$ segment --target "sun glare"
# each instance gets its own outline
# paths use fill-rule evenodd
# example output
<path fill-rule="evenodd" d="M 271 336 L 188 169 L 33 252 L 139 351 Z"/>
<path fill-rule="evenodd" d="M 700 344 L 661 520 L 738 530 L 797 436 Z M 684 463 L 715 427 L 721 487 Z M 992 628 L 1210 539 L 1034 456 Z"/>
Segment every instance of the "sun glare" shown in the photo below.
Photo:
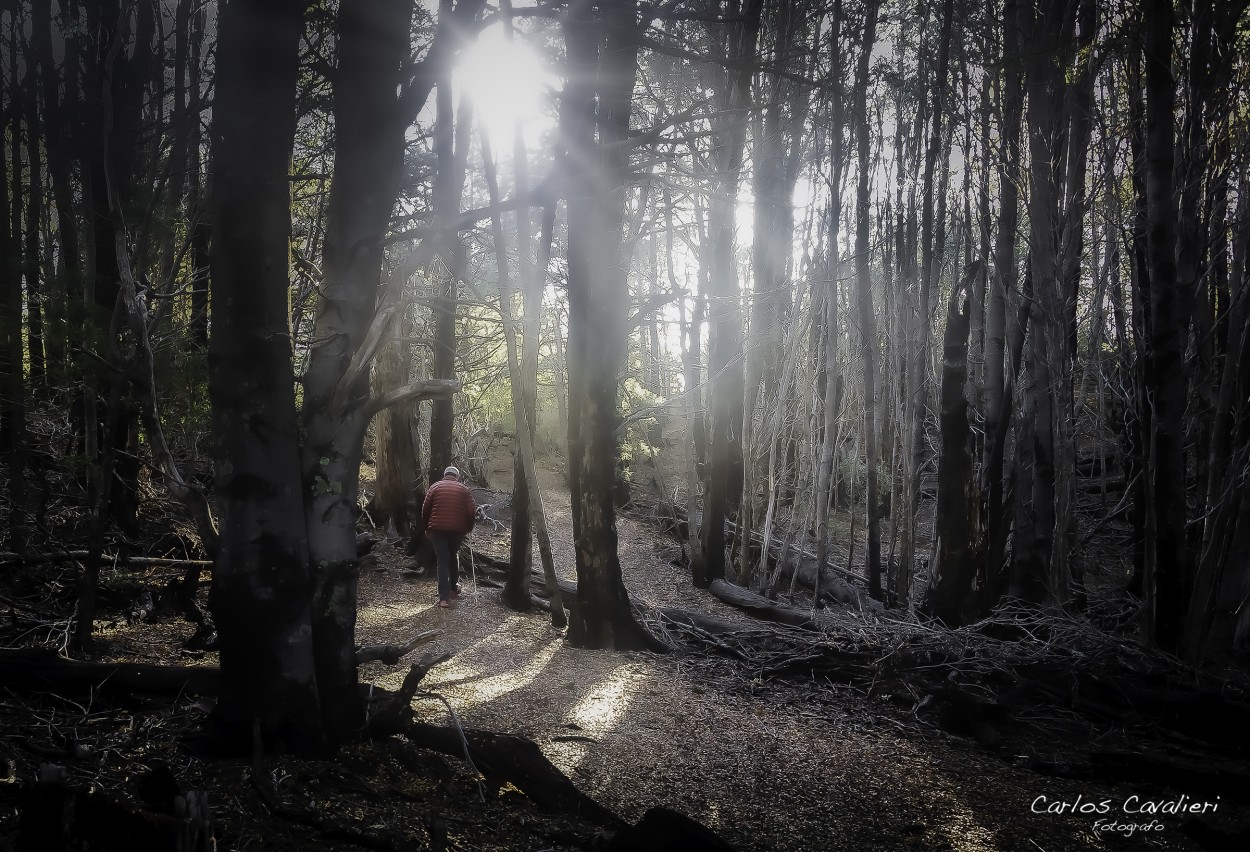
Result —
<path fill-rule="evenodd" d="M 558 86 L 558 79 L 544 65 L 538 54 L 517 37 L 508 41 L 501 27 L 493 26 L 482 32 L 474 45 L 465 52 L 455 70 L 455 83 L 470 97 L 477 119 L 496 140 L 509 139 L 518 123 L 529 138 L 551 120 L 549 91 Z"/>

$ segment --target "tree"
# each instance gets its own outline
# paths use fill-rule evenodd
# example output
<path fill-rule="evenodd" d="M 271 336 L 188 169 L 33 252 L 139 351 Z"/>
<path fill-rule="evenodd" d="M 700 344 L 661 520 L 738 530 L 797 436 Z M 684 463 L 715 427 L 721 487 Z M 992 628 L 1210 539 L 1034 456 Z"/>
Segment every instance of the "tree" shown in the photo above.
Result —
<path fill-rule="evenodd" d="M 763 399 L 764 410 L 784 408 L 786 401 L 778 381 L 786 360 L 783 348 L 783 325 L 790 311 L 791 285 L 789 278 L 795 221 L 791 199 L 799 172 L 809 88 L 786 75 L 774 74 L 764 87 L 765 95 L 752 132 L 752 190 L 754 209 L 752 260 L 753 286 L 748 340 L 744 347 L 744 403 L 742 425 L 743 466 L 742 503 L 735 542 L 738 553 L 737 583 L 749 585 L 754 564 L 752 543 L 756 521 L 757 482 L 769 481 L 769 475 L 755 463 L 761 454 L 755 426 L 757 404 Z M 772 54 L 787 65 L 802 68 L 810 62 L 796 49 L 804 32 L 802 16 L 806 10 L 794 0 L 766 3 L 761 18 L 768 20 Z M 814 28 L 817 41 L 822 37 L 819 23 Z M 774 432 L 766 437 L 773 444 L 778 437 Z M 769 447 L 769 455 L 775 457 L 776 447 Z"/>
<path fill-rule="evenodd" d="M 523 530 L 514 520 L 512 549 L 513 558 L 504 597 L 514 609 L 528 609 L 528 542 L 521 559 L 516 559 L 517 543 L 516 538 L 522 531 L 528 539 L 531 521 L 538 539 L 545 584 L 550 594 L 552 625 L 560 630 L 567 626 L 562 595 L 556 574 L 541 492 L 538 481 L 533 443 L 535 408 L 527 398 L 532 385 L 523 374 L 511 304 L 513 296 L 501 215 L 498 211 L 500 197 L 495 165 L 487 131 L 480 133 L 480 145 L 492 211 L 491 220 L 500 292 L 500 314 L 503 322 L 508 365 L 510 390 L 516 424 L 516 452 L 522 475 L 519 487 L 514 490 L 514 505 L 519 492 L 523 497 L 526 514 Z M 530 302 L 524 319 L 531 324 L 539 306 Z M 536 334 L 526 342 L 528 355 L 537 349 L 538 342 Z M 524 607 L 516 605 L 521 594 L 525 594 Z M 523 572 L 527 580 L 518 583 L 517 576 Z M 535 288 L 531 282 L 527 287 L 527 297 Z"/>
<path fill-rule="evenodd" d="M 938 488 L 935 526 L 936 558 L 931 568 L 933 577 L 923 609 L 951 627 L 964 623 L 966 610 L 976 604 L 969 592 L 974 569 L 973 557 L 979 548 L 973 534 L 976 529 L 972 481 L 971 437 L 965 393 L 970 315 L 971 285 L 978 270 L 974 267 L 968 270 L 960 286 L 952 290 L 945 329 L 940 423 L 941 453 L 938 470 Z"/>
<path fill-rule="evenodd" d="M 618 376 L 626 352 L 626 289 L 622 245 L 629 150 L 630 107 L 637 64 L 637 4 L 621 3 L 602 8 L 597 19 L 590 0 L 575 0 L 563 25 L 570 73 L 562 96 L 561 121 L 570 190 L 568 195 L 569 389 L 569 446 L 570 482 L 578 590 L 569 636 L 571 643 L 588 648 L 635 648 L 649 644 L 645 633 L 635 621 L 623 583 L 617 548 L 614 497 Z"/>
<path fill-rule="evenodd" d="M 866 461 L 867 544 L 866 561 L 869 590 L 874 597 L 882 597 L 880 549 L 879 504 L 877 474 L 879 439 L 878 433 L 876 380 L 878 343 L 871 282 L 870 232 L 871 178 L 872 163 L 867 96 L 871 56 L 875 45 L 878 8 L 878 0 L 868 0 L 853 97 L 858 165 L 855 248 L 856 298 L 859 314 L 864 396 L 864 434 Z"/>
<path fill-rule="evenodd" d="M 223 26 L 214 135 L 216 249 L 213 280 L 212 389 L 219 451 L 219 492 L 225 496 L 222 548 L 214 573 L 214 609 L 219 626 L 225 694 L 219 718 L 232 728 L 259 717 L 260 734 L 304 749 L 353 737 L 364 723 L 355 659 L 356 576 L 355 509 L 365 429 L 373 415 L 393 404 L 451 394 L 452 382 L 417 382 L 372 398 L 368 392 L 368 365 L 384 341 L 391 313 L 376 314 L 384 235 L 396 197 L 406 128 L 452 51 L 446 30 L 441 30 L 413 78 L 404 78 L 412 0 L 370 0 L 341 6 L 338 22 L 339 63 L 334 103 L 337 126 L 333 184 L 327 222 L 325 283 L 316 321 L 316 340 L 303 381 L 302 440 L 296 427 L 286 291 L 290 211 L 286 166 L 294 130 L 294 89 L 304 5 L 293 2 L 264 10 L 247 3 L 233 4 Z M 248 269 L 262 269 L 267 277 L 258 283 L 245 276 Z M 459 11 L 472 17 L 482 4 L 469 1 Z M 245 140 L 261 153 L 247 157 Z M 272 705 L 254 704 L 257 692 Z M 278 676 L 273 666 L 291 668 Z"/>
<path fill-rule="evenodd" d="M 7 520 L 11 547 L 17 549 L 23 546 L 23 531 L 27 524 L 23 516 L 27 445 L 25 398 L 25 357 L 22 328 L 22 291 L 20 269 L 20 223 L 10 203 L 10 188 L 7 179 L 10 166 L 2 140 L 6 130 L 16 142 L 19 136 L 16 89 L 19 81 L 13 76 L 5 80 L 11 110 L 0 108 L 0 273 L 4 276 L 0 289 L 0 365 L 0 449 L 4 454 L 8 476 L 9 516 Z M 14 157 L 11 167 L 16 182 L 21 168 Z M 10 22 L 16 31 L 15 12 L 10 11 Z"/>
<path fill-rule="evenodd" d="M 726 574 L 724 521 L 737 503 L 742 477 L 741 417 L 744 388 L 743 367 L 739 354 L 741 331 L 738 288 L 734 259 L 734 219 L 739 181 L 742 168 L 751 90 L 751 65 L 756 49 L 764 0 L 746 0 L 745 4 L 731 3 L 730 16 L 736 19 L 722 39 L 726 69 L 712 85 L 722 95 L 723 115 L 713 119 L 711 153 L 713 176 L 708 212 L 706 259 L 709 335 L 708 374 L 709 378 L 710 434 L 705 477 L 704 513 L 700 529 L 701 558 L 693 560 L 695 585 L 704 586 Z"/>
<path fill-rule="evenodd" d="M 985 421 L 984 453 L 980 469 L 981 513 L 984 524 L 983 610 L 999 599 L 1006 587 L 1004 564 L 1008 524 L 1003 506 L 1004 484 L 1004 464 L 1011 409 L 1011 395 L 1006 345 L 1008 308 L 1016 274 L 1016 247 L 1019 210 L 1021 117 L 1023 109 L 1023 80 L 1019 57 L 1023 32 L 1016 0 L 1008 0 L 1004 5 L 1001 25 L 1003 78 L 1001 104 L 999 112 L 1003 155 L 1000 162 L 997 230 L 994 248 L 994 271 L 988 288 L 985 321 L 984 373 L 982 390 Z M 1018 365 L 1017 356 L 1009 364 Z"/>
<path fill-rule="evenodd" d="M 1029 135 L 1029 177 L 1030 271 L 1037 299 L 1030 338 L 1031 402 L 1036 417 L 1032 432 L 1031 525 L 1015 529 L 1016 540 L 1029 546 L 1015 548 L 1018 573 L 1013 579 L 1014 593 L 1032 602 L 1067 602 L 1069 594 L 1069 566 L 1067 558 L 1071 498 L 1067 477 L 1056 474 L 1068 465 L 1064 420 L 1070 405 L 1068 313 L 1075 310 L 1075 302 L 1069 307 L 1062 290 L 1061 236 L 1065 211 L 1063 191 L 1066 170 L 1063 153 L 1066 134 L 1064 123 L 1066 46 L 1073 33 L 1076 4 L 1067 0 L 1054 0 L 1028 18 L 1038 43 L 1025 64 L 1025 82 L 1028 100 L 1026 119 Z"/>
<path fill-rule="evenodd" d="M 1185 352 L 1193 303 L 1192 290 L 1178 277 L 1176 221 L 1178 212 L 1173 172 L 1176 160 L 1175 132 L 1175 85 L 1172 69 L 1174 12 L 1172 0 L 1145 0 L 1146 122 L 1146 212 L 1148 223 L 1150 301 L 1148 355 L 1145 390 L 1151 411 L 1151 434 L 1146 468 L 1152 515 L 1147 521 L 1145 579 L 1147 636 L 1165 650 L 1177 651 L 1182 635 L 1189 561 L 1185 533 L 1187 513 L 1183 417 L 1187 392 Z"/>
<path fill-rule="evenodd" d="M 266 744 L 297 749 L 318 748 L 323 739 L 315 657 L 311 640 L 312 599 L 288 309 L 288 246 L 290 235 L 290 186 L 287 175 L 295 124 L 295 92 L 305 0 L 232 0 L 222 11 L 219 28 L 212 137 L 214 178 L 213 205 L 212 334 L 209 343 L 209 385 L 218 462 L 217 491 L 221 520 L 221 547 L 213 569 L 212 606 L 219 632 L 223 691 L 214 715 L 221 726 L 241 739 L 254 730 Z"/>
<path fill-rule="evenodd" d="M 457 231 L 447 227 L 460 211 L 471 132 L 471 112 L 461 108 L 459 121 L 454 120 L 452 107 L 451 68 L 445 64 L 437 69 L 436 119 L 434 130 L 434 141 L 437 170 L 434 177 L 433 206 L 437 230 L 428 249 L 433 261 L 429 264 L 438 290 L 435 305 L 435 344 L 432 375 L 436 379 L 449 380 L 455 376 L 457 352 L 456 317 L 460 282 L 465 273 L 466 250 Z M 430 418 L 429 466 L 429 483 L 442 479 L 444 468 L 452 463 L 452 437 L 454 411 L 452 399 L 434 401 Z M 460 38 L 454 29 L 453 0 L 439 0 L 439 17 L 444 39 Z"/>

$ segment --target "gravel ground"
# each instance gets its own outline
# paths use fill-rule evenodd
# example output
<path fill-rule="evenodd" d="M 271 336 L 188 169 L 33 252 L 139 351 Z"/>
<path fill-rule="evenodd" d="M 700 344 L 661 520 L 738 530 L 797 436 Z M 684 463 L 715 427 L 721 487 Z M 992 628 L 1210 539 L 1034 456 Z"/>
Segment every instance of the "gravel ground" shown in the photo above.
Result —
<path fill-rule="evenodd" d="M 764 683 L 720 659 L 583 651 L 567 646 L 542 613 L 520 616 L 501 607 L 498 590 L 466 580 L 463 600 L 450 612 L 435 609 L 433 579 L 402 580 L 397 550 L 362 582 L 361 638 L 393 641 L 435 626 L 446 631 L 433 645 L 456 655 L 429 675 L 426 686 L 446 699 L 468 726 L 525 734 L 539 743 L 547 757 L 589 794 L 630 820 L 638 819 L 648 807 L 665 806 L 698 818 L 744 850 L 932 849 L 951 850 L 1199 849 L 1181 833 L 1179 817 L 1161 817 L 1162 829 L 1125 837 L 1096 828 L 1097 818 L 1149 823 L 1150 817 L 1127 817 L 1119 811 L 1127 797 L 1162 798 L 1162 791 L 1042 777 L 1017 766 L 1019 755 L 988 750 L 925 724 L 907 709 L 848 688 Z M 630 594 L 649 604 L 680 607 L 746 623 L 747 617 L 691 587 L 682 570 L 670 564 L 674 547 L 651 528 L 626 518 L 619 521 L 622 564 Z M 568 494 L 557 474 L 546 472 L 542 483 L 558 571 L 573 579 Z M 1111 802 L 1108 815 L 1035 813 L 1040 796 L 1042 803 Z M 506 553 L 507 535 L 480 524 L 470 543 L 484 553 Z M 394 689 L 401 675 L 377 667 L 361 676 Z M 1058 758 L 1082 744 L 1055 742 L 1041 746 Z M 446 709 L 433 698 L 423 705 L 432 721 L 446 718 Z"/>

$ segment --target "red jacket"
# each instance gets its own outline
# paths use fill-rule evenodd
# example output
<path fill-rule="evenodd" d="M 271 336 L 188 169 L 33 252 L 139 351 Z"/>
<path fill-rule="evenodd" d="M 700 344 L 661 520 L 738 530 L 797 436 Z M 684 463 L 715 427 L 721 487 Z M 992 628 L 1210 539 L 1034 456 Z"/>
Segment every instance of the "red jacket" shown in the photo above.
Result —
<path fill-rule="evenodd" d="M 457 534 L 466 534 L 473 529 L 477 507 L 470 491 L 453 476 L 447 475 L 444 479 L 433 484 L 428 491 L 422 507 L 422 518 L 426 528 L 432 531 L 445 531 Z"/>

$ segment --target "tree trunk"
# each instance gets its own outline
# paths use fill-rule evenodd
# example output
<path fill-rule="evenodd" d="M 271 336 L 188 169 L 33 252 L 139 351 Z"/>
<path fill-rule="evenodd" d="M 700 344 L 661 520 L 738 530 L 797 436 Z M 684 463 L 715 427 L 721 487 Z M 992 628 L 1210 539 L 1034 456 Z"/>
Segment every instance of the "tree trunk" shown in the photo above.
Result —
<path fill-rule="evenodd" d="M 1126 423 L 1121 431 L 1125 437 L 1126 475 L 1138 483 L 1133 489 L 1133 502 L 1130 517 L 1133 526 L 1134 570 L 1127 589 L 1135 595 L 1143 595 L 1147 565 L 1148 526 L 1150 522 L 1149 436 L 1151 432 L 1151 408 L 1147 401 L 1146 380 L 1151 304 L 1149 292 L 1151 274 L 1148 243 L 1146 123 L 1140 50 L 1140 43 L 1136 42 L 1127 60 L 1126 90 L 1128 95 L 1129 127 L 1129 145 L 1132 161 L 1131 178 L 1133 201 L 1131 270 L 1132 290 L 1132 354 L 1130 371 L 1133 393 L 1125 412 Z"/>
<path fill-rule="evenodd" d="M 1150 277 L 1150 314 L 1146 387 L 1151 412 L 1151 436 L 1147 466 L 1148 500 L 1154 523 L 1147 526 L 1145 586 L 1147 637 L 1165 651 L 1176 651 L 1181 638 L 1189 560 L 1185 533 L 1187 517 L 1183 420 L 1187 391 L 1184 359 L 1193 300 L 1189 283 L 1178 278 L 1176 225 L 1178 213 L 1173 172 L 1175 161 L 1175 94 L 1172 67 L 1174 12 L 1171 0 L 1150 0 L 1145 5 L 1146 53 L 1146 204 Z"/>
<path fill-rule="evenodd" d="M 969 422 L 964 388 L 967 377 L 967 356 L 972 279 L 979 271 L 973 268 L 966 271 L 963 284 L 952 292 L 947 318 L 943 351 L 943 378 L 941 392 L 941 454 L 938 467 L 937 504 L 934 531 L 936 538 L 936 564 L 931 566 L 932 580 L 924 609 L 951 628 L 965 623 L 973 600 L 971 585 L 976 570 L 971 558 L 978 548 L 974 539 L 975 523 Z"/>
<path fill-rule="evenodd" d="M 197 4 L 191 15 L 191 30 L 189 38 L 188 101 L 188 123 L 189 185 L 187 205 L 191 244 L 191 305 L 190 328 L 193 343 L 202 350 L 207 348 L 209 307 L 208 303 L 210 266 L 209 245 L 211 216 L 204 199 L 206 178 L 201 148 L 201 121 L 203 106 L 201 87 L 201 53 L 204 40 L 205 14 L 203 5 Z"/>
<path fill-rule="evenodd" d="M 222 696 L 214 716 L 233 736 L 245 742 L 254 730 L 266 744 L 309 749 L 321 744 L 320 710 L 311 634 L 311 590 L 303 502 L 288 311 L 288 247 L 290 236 L 290 186 L 287 176 L 295 127 L 295 97 L 305 0 L 233 0 L 221 11 L 214 110 L 214 250 L 209 386 L 216 440 L 218 504 L 222 515 L 221 546 L 213 571 L 212 606 L 220 638 Z"/>
<path fill-rule="evenodd" d="M 858 165 L 855 250 L 856 285 L 855 294 L 859 316 L 864 395 L 864 434 L 866 461 L 867 545 L 865 560 L 870 595 L 879 600 L 883 599 L 879 528 L 880 514 L 877 477 L 878 447 L 876 374 L 877 370 L 877 333 L 871 281 L 870 224 L 872 160 L 866 99 L 871 56 L 876 39 L 876 27 L 879 2 L 868 0 L 862 45 L 855 84 L 854 103 Z"/>
<path fill-rule="evenodd" d="M 50 383 L 59 384 L 67 378 L 67 324 L 71 305 L 78 300 L 82 289 L 78 223 L 75 214 L 71 182 L 74 171 L 70 155 L 70 125 L 74 121 L 77 86 L 76 74 L 78 47 L 75 39 L 66 37 L 63 60 L 66 95 L 61 97 L 52 44 L 50 3 L 33 3 L 32 8 L 32 52 L 38 55 L 41 67 L 39 77 L 43 98 L 43 140 L 56 217 L 55 231 L 59 240 L 56 292 L 48 301 L 44 315 L 46 332 L 45 340 Z"/>
<path fill-rule="evenodd" d="M 632 1 L 603 8 L 601 19 L 594 19 L 589 1 L 574 2 L 564 26 L 570 75 L 563 97 L 561 120 L 566 149 L 565 167 L 572 170 L 568 212 L 569 371 L 569 461 L 574 540 L 579 589 L 569 637 L 572 644 L 589 648 L 635 648 L 649 645 L 648 637 L 635 621 L 623 582 L 618 555 L 613 486 L 615 469 L 618 373 L 625 358 L 627 298 L 622 246 L 628 154 L 629 115 L 637 63 L 637 7 Z"/>
<path fill-rule="evenodd" d="M 386 315 L 375 316 L 385 235 L 399 188 L 406 130 L 433 85 L 411 82 L 406 70 L 413 0 L 364 0 L 341 6 L 338 21 L 339 62 L 334 85 L 335 139 L 334 171 L 327 215 L 323 288 L 316 318 L 314 341 L 304 378 L 302 462 L 309 554 L 313 568 L 312 625 L 322 717 L 327 737 L 338 740 L 353 737 L 364 722 L 354 651 L 357 577 L 356 521 L 359 472 L 366 426 L 372 414 L 394 402 L 451 396 L 451 382 L 415 383 L 387 397 L 369 399 L 367 367 L 385 339 Z M 483 0 L 470 0 L 452 13 L 462 20 L 443 20 L 418 77 L 424 82 L 438 76 L 451 60 L 453 27 L 478 14 Z"/>
<path fill-rule="evenodd" d="M 445 66 L 437 69 L 436 116 L 434 131 L 434 148 L 437 166 L 433 189 L 433 209 L 436 225 L 442 228 L 459 213 L 464 186 L 473 112 L 466 96 L 462 97 L 459 110 L 453 111 L 451 69 Z M 466 251 L 458 232 L 442 230 L 433 240 L 431 274 L 436 286 L 433 379 L 452 380 L 456 373 L 457 351 L 456 321 L 460 279 L 465 275 Z M 454 401 L 449 398 L 433 401 L 430 417 L 428 482 L 432 484 L 442 479 L 444 469 L 453 462 Z M 446 26 L 451 24 L 452 0 L 439 0 L 439 20 Z M 471 4 L 481 6 L 480 0 L 470 0 Z"/>
<path fill-rule="evenodd" d="M 825 572 L 830 543 L 829 517 L 834 495 L 835 452 L 839 427 L 837 417 L 840 406 L 841 378 L 838 373 L 839 285 L 841 267 L 840 230 L 842 213 L 841 202 L 844 149 L 843 145 L 844 117 L 841 93 L 832 94 L 829 147 L 830 197 L 827 212 L 827 232 L 821 289 L 813 295 L 813 304 L 820 307 L 815 327 L 822 357 L 819 361 L 817 387 L 823 414 L 819 419 L 818 450 L 814 499 L 816 522 L 816 570 L 815 599 L 820 600 L 820 581 Z M 839 7 L 833 18 L 830 37 L 836 48 L 839 40 L 842 20 Z"/>
<path fill-rule="evenodd" d="M 782 405 L 777 385 L 784 360 L 782 322 L 789 309 L 791 283 L 787 275 L 794 234 L 794 212 L 791 200 L 798 175 L 789 155 L 803 133 L 803 111 L 794 105 L 796 84 L 780 75 L 772 76 L 760 119 L 754 124 L 752 157 L 753 235 L 752 257 L 753 287 L 748 338 L 744 346 L 745 369 L 742 432 L 743 471 L 742 505 L 738 521 L 744 534 L 738 537 L 739 561 L 737 571 L 738 585 L 750 585 L 753 562 L 748 544 L 756 523 L 757 483 L 768 478 L 758 463 L 763 450 L 757 433 L 756 410 L 762 398 L 765 412 L 772 405 Z M 799 14 L 792 1 L 780 0 L 770 5 L 771 50 L 781 63 L 792 62 Z M 770 418 L 761 416 L 761 426 Z"/>
<path fill-rule="evenodd" d="M 1064 602 L 1068 594 L 1067 536 L 1072 496 L 1066 492 L 1074 483 L 1056 475 L 1056 467 L 1067 465 L 1064 416 L 1071 406 L 1069 381 L 1070 363 L 1066 355 L 1068 328 L 1062 278 L 1064 273 L 1061 251 L 1065 129 L 1063 122 L 1065 91 L 1062 51 L 1071 35 L 1074 4 L 1068 0 L 1052 0 L 1030 20 L 1036 44 L 1024 68 L 1029 101 L 1026 113 L 1030 144 L 1029 185 L 1030 260 L 1033 285 L 1038 295 L 1033 333 L 1030 337 L 1033 399 L 1036 420 L 1032 453 L 1032 538 L 1015 537 L 1017 549 L 1027 547 L 1019 589 L 1026 600 L 1037 602 Z"/>
<path fill-rule="evenodd" d="M 935 191 L 935 181 L 944 186 L 948 178 L 949 162 L 943 154 L 943 120 L 948 114 L 953 115 L 948 88 L 951 37 L 953 25 L 953 0 L 944 0 L 935 73 L 932 83 L 930 125 L 924 151 L 924 167 L 921 186 L 919 235 L 920 251 L 919 291 L 915 296 L 918 315 L 917 334 L 907 367 L 910 384 L 908 394 L 910 406 L 907 428 L 910 434 L 906 460 L 910 492 L 907 507 L 908 546 L 903 549 L 903 569 L 910 573 L 914 556 L 916 522 L 915 518 L 919 502 L 919 480 L 924 466 L 926 417 L 928 408 L 933 289 L 937 287 L 940 274 L 939 256 L 944 249 L 945 239 L 935 239 L 935 228 L 944 233 L 946 196 L 944 190 Z M 940 156 L 942 160 L 942 175 L 935 174 Z M 914 258 L 914 246 L 909 254 Z"/>
<path fill-rule="evenodd" d="M 424 491 L 421 487 L 421 463 L 419 421 L 417 407 L 413 402 L 405 402 L 380 412 L 374 421 L 375 445 L 376 492 L 369 508 L 377 513 L 374 520 L 393 527 L 399 536 L 406 537 L 413 533 L 413 526 L 420 523 L 420 509 Z M 407 386 L 412 372 L 412 310 L 404 296 L 409 278 L 414 271 L 410 261 L 404 260 L 390 274 L 390 280 L 384 289 L 384 308 L 397 311 L 392 333 L 375 361 L 371 382 L 373 395 L 377 396 Z"/>
<path fill-rule="evenodd" d="M 43 298 L 40 292 L 46 287 L 41 270 L 40 229 L 42 221 L 43 197 L 42 168 L 39 139 L 38 76 L 40 71 L 33 51 L 27 51 L 28 63 L 25 85 L 22 95 L 26 128 L 26 146 L 25 151 L 28 173 L 25 210 L 25 251 L 24 274 L 26 285 L 27 334 L 30 375 L 30 383 L 33 388 L 41 388 L 46 385 L 46 362 L 43 325 Z M 17 125 L 16 111 L 17 98 L 14 97 L 14 129 Z M 14 88 L 18 88 L 15 76 L 9 84 Z M 15 234 L 18 227 L 14 221 Z"/>
<path fill-rule="evenodd" d="M 25 379 L 22 316 L 23 305 L 20 266 L 20 222 L 12 214 L 9 194 L 7 153 L 3 141 L 6 129 L 16 139 L 20 136 L 16 110 L 0 110 L 0 272 L 4 277 L 0 293 L 0 373 L 0 449 L 4 452 L 8 482 L 8 545 L 19 552 L 24 546 L 27 436 L 25 402 Z M 20 174 L 19 163 L 12 162 L 14 178 Z M 16 77 L 10 77 L 7 85 L 16 88 Z"/>
<path fill-rule="evenodd" d="M 512 293 L 501 215 L 497 210 L 500 196 L 493 157 L 487 131 L 480 131 L 480 144 L 491 207 L 496 209 L 491 218 L 500 291 L 500 310 L 504 331 L 508 362 L 510 390 L 516 424 L 517 453 L 522 467 L 522 488 L 527 498 L 526 537 L 532 520 L 539 543 L 540 556 L 547 586 L 551 593 L 551 613 L 553 626 L 562 629 L 567 625 L 562 598 L 557 580 L 544 508 L 538 481 L 533 449 L 534 412 L 526 399 L 527 383 L 522 374 L 511 307 Z M 520 569 L 512 562 L 509 576 L 514 596 L 517 590 L 511 579 Z M 529 348 L 537 349 L 537 338 L 529 340 Z M 523 584 L 528 600 L 528 581 Z M 529 565 L 522 563 L 528 578 Z M 532 305 L 536 313 L 542 306 Z"/>
<path fill-rule="evenodd" d="M 734 217 L 748 121 L 745 114 L 751 98 L 751 72 L 764 0 L 746 0 L 738 23 L 728 29 L 729 46 L 726 57 L 732 70 L 716 84 L 725 86 L 725 117 L 713 120 L 712 162 L 715 173 L 708 209 L 708 259 L 709 333 L 708 394 L 711 417 L 709 456 L 705 472 L 704 514 L 700 530 L 702 558 L 692 564 L 703 571 L 692 578 L 696 586 L 705 587 L 714 579 L 724 578 L 726 570 L 724 522 L 740 501 L 744 449 L 741 442 L 744 377 L 739 352 L 741 348 L 741 324 L 734 254 Z"/>
<path fill-rule="evenodd" d="M 986 315 L 984 372 L 985 454 L 981 472 L 982 511 L 985 527 L 984 593 L 981 610 L 986 611 L 996 603 L 1007 587 L 1007 573 L 1004 565 L 1007 517 L 1003 504 L 1005 447 L 1010 410 L 1007 393 L 1006 329 L 1008 300 L 1016 274 L 1015 252 L 1017 237 L 1021 159 L 1020 143 L 1023 106 L 1023 83 L 1019 57 L 1022 32 L 1017 0 L 1007 0 L 1004 6 L 1002 27 L 1004 80 L 1000 115 L 1003 156 L 999 173 L 999 218 L 994 253 L 994 273 L 989 290 Z"/>
<path fill-rule="evenodd" d="M 543 293 L 554 234 L 555 206 L 544 208 L 539 248 L 540 258 L 535 258 L 530 210 L 524 206 L 517 211 L 517 246 L 523 295 L 522 354 L 519 373 L 510 374 L 510 383 L 521 382 L 521 407 L 514 406 L 514 419 L 517 432 L 517 452 L 514 461 L 512 503 L 513 516 L 510 545 L 510 574 L 502 594 L 503 603 L 517 611 L 526 612 L 531 608 L 530 575 L 532 559 L 532 524 L 530 501 L 531 491 L 538 493 L 536 477 L 531 484 L 525 470 L 526 465 L 521 452 L 521 430 L 525 429 L 532 463 L 534 442 L 537 435 L 537 384 Z M 529 192 L 528 156 L 522 127 L 518 124 L 513 131 L 513 147 L 514 195 L 519 198 Z M 508 17 L 502 22 L 506 38 L 511 41 L 514 37 L 512 18 Z M 565 626 L 563 606 L 552 606 L 552 616 Z M 511 0 L 502 0 L 500 8 L 506 14 L 512 11 Z M 502 252 L 502 228 L 495 252 Z M 544 517 L 540 534 L 547 535 Z M 490 202 L 494 205 L 498 202 L 498 191 Z M 506 271 L 505 264 L 501 269 L 501 280 Z"/>

